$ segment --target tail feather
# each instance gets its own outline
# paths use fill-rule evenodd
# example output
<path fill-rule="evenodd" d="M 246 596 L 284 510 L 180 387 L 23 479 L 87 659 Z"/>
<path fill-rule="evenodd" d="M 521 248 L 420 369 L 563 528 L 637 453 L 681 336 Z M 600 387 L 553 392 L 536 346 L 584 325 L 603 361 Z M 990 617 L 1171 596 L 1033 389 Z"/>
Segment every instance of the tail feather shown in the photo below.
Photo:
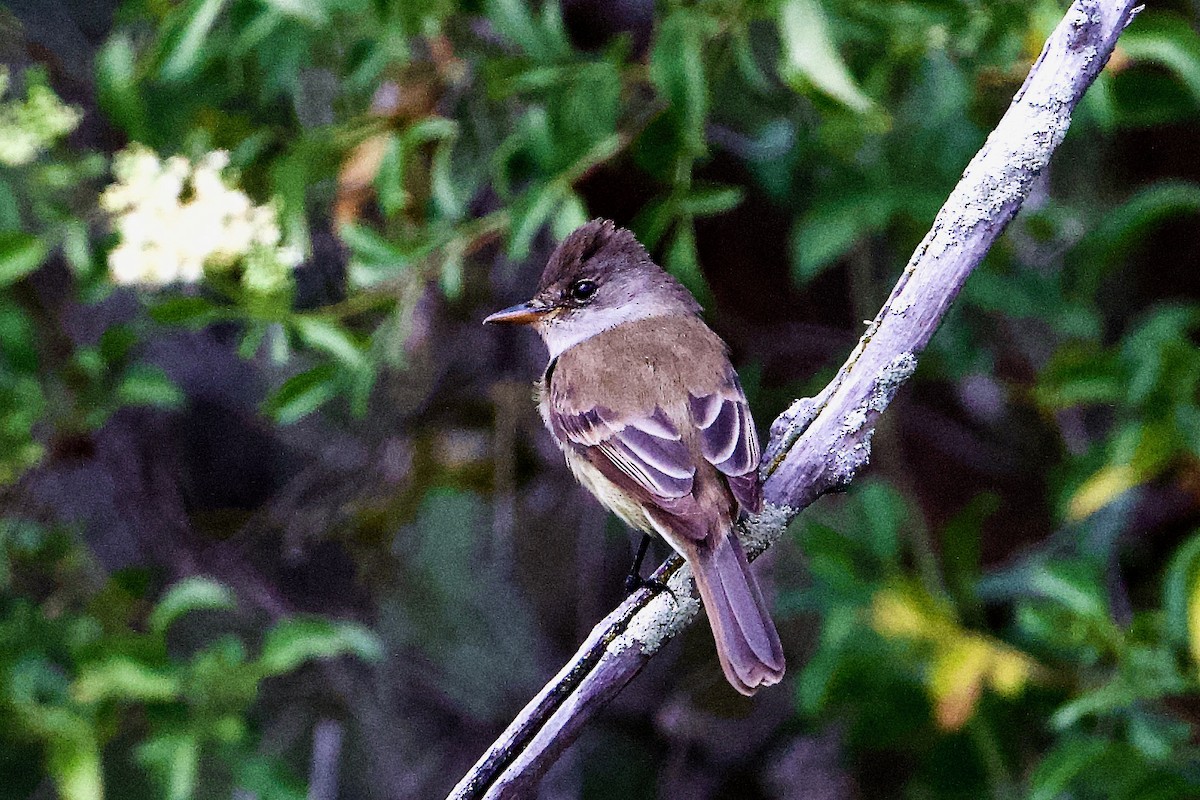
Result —
<path fill-rule="evenodd" d="M 740 543 L 731 532 L 714 532 L 707 540 L 693 544 L 694 549 L 688 561 L 692 564 L 697 586 L 709 618 L 723 671 L 731 684 L 741 693 L 752 696 L 759 687 L 772 685 L 780 681 L 785 670 L 785 662 L 779 637 Z"/>

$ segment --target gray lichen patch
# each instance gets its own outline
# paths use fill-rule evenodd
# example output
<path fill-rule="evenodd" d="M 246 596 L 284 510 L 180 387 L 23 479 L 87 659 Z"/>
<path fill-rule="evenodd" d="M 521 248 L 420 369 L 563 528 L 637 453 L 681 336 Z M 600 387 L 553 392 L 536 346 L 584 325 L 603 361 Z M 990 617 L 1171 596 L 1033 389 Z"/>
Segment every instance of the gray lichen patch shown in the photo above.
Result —
<path fill-rule="evenodd" d="M 798 512 L 790 506 L 764 503 L 762 511 L 746 520 L 740 527 L 740 539 L 748 556 L 752 557 L 768 549 L 779 539 L 789 523 Z"/>
<path fill-rule="evenodd" d="M 779 438 L 788 433 L 798 435 L 806 429 L 816 417 L 824 404 L 825 398 L 823 394 L 813 398 L 799 398 L 772 423 L 770 432 L 773 438 Z"/>
<path fill-rule="evenodd" d="M 981 224 L 996 222 L 1004 208 L 1014 208 L 1024 198 L 1032 181 L 1047 164 L 1051 154 L 1065 135 L 1070 119 L 1067 105 L 1057 98 L 1044 98 L 1036 101 L 1028 97 L 1029 103 L 1012 107 L 988 138 L 986 145 L 968 165 L 962 181 L 949 198 L 944 208 L 957 209 L 957 215 L 950 223 L 958 232 L 972 229 Z"/>
<path fill-rule="evenodd" d="M 798 399 L 774 420 L 770 429 L 770 438 L 760 463 L 759 473 L 761 478 L 765 480 L 796 441 L 813 422 L 825 406 L 832 391 L 837 386 L 837 378 L 815 397 Z"/>
<path fill-rule="evenodd" d="M 883 412 L 890 403 L 901 385 L 910 378 L 916 368 L 917 360 L 912 352 L 903 352 L 893 358 L 880 369 L 873 382 L 871 390 L 860 403 L 846 414 L 840 427 L 840 438 L 847 439 L 855 437 L 867 426 L 873 423 L 872 411 L 876 414 Z"/>
<path fill-rule="evenodd" d="M 842 437 L 851 437 L 858 433 L 868 422 L 867 405 L 865 401 L 863 404 L 851 410 L 843 419 L 840 429 L 840 433 Z"/>
<path fill-rule="evenodd" d="M 861 469 L 869 464 L 871 452 L 871 437 L 873 433 L 873 429 L 864 432 L 862 440 L 848 447 L 841 448 L 832 454 L 827 467 L 826 478 L 831 489 L 835 489 L 847 486 L 851 483 Z"/>
<path fill-rule="evenodd" d="M 917 365 L 917 358 L 912 352 L 902 352 L 884 365 L 876 379 L 873 389 L 866 402 L 866 408 L 872 411 L 881 412 L 888 406 L 898 390 L 914 373 Z"/>
<path fill-rule="evenodd" d="M 826 477 L 831 487 L 841 487 L 850 483 L 860 470 L 869 463 L 871 452 L 871 440 L 874 430 L 874 420 L 891 402 L 899 388 L 911 377 L 917 366 L 917 358 L 912 352 L 903 352 L 894 357 L 881 368 L 874 381 L 870 392 L 859 405 L 846 414 L 839 431 L 838 443 L 829 455 L 826 465 Z"/>
<path fill-rule="evenodd" d="M 672 592 L 660 592 L 639 612 L 630 621 L 624 633 L 614 639 L 608 647 L 609 652 L 618 653 L 630 647 L 637 647 L 644 655 L 652 655 L 669 639 L 684 629 L 701 611 L 701 602 L 696 593 L 690 567 L 684 566 L 668 579 L 667 583 Z"/>
<path fill-rule="evenodd" d="M 1065 17 L 1066 22 L 1075 29 L 1072 33 L 1073 39 L 1087 33 L 1087 28 L 1097 24 L 1101 21 L 1099 11 L 1094 5 L 1089 9 L 1086 3 L 1071 6 Z"/>

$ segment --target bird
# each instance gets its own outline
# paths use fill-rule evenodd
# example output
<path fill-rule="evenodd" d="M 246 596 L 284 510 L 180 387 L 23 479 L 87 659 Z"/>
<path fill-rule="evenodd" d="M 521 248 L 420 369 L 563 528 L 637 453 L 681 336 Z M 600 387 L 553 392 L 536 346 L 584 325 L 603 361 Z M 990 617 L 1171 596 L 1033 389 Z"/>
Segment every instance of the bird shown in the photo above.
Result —
<path fill-rule="evenodd" d="M 612 512 L 643 535 L 632 573 L 641 583 L 639 569 L 650 536 L 662 537 L 690 566 L 713 632 L 718 658 L 727 681 L 746 696 L 783 679 L 785 660 L 777 630 L 734 528 L 739 515 L 762 510 L 762 487 L 758 472 L 760 446 L 747 400 L 723 341 L 701 320 L 701 307 L 685 286 L 656 264 L 631 232 L 606 219 L 595 219 L 570 232 L 551 255 L 531 300 L 489 315 L 483 322 L 534 327 L 549 351 L 549 360 L 537 387 L 539 413 L 578 481 Z"/>

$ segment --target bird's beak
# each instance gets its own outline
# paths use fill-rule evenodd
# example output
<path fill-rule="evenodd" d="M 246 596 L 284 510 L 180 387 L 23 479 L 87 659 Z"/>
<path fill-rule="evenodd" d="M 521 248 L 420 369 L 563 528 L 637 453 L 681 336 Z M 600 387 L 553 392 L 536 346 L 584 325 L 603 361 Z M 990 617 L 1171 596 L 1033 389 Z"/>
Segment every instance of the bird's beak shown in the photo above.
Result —
<path fill-rule="evenodd" d="M 492 314 L 483 320 L 484 324 L 519 324 L 524 325 L 534 323 L 548 313 L 551 309 L 535 304 L 531 301 L 515 305 Z"/>

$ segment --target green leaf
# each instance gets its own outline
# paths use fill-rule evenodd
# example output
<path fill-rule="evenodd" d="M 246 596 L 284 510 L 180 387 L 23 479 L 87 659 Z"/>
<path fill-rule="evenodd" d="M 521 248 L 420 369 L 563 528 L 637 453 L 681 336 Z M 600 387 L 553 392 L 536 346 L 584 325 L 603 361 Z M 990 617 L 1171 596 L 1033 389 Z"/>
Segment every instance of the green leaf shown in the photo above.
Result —
<path fill-rule="evenodd" d="M 266 635 L 258 664 L 264 675 L 271 676 L 290 672 L 308 661 L 346 655 L 354 655 L 366 661 L 380 661 L 383 656 L 383 647 L 376 635 L 360 625 L 317 618 L 297 618 L 278 622 Z"/>
<path fill-rule="evenodd" d="M 1118 109 L 1113 87 L 1113 75 L 1106 70 L 1096 76 L 1092 85 L 1080 100 L 1077 110 L 1073 117 L 1074 123 L 1087 130 L 1089 122 L 1093 123 L 1106 135 L 1114 133 L 1118 123 Z"/>
<path fill-rule="evenodd" d="M 20 203 L 15 190 L 10 182 L 0 178 L 0 232 L 10 232 L 17 231 L 21 225 Z"/>
<path fill-rule="evenodd" d="M 772 93 L 774 89 L 772 81 L 759 66 L 753 47 L 749 23 L 737 27 L 732 31 L 731 44 L 738 72 L 743 81 L 757 92 L 766 95 Z"/>
<path fill-rule="evenodd" d="M 432 198 L 435 209 L 439 215 L 447 219 L 460 220 L 466 213 L 466 201 L 464 196 L 469 193 L 469 186 L 458 187 L 454 171 L 452 139 L 438 141 L 431 163 L 430 184 Z"/>
<path fill-rule="evenodd" d="M 166 800 L 187 800 L 193 796 L 197 780 L 200 745 L 194 733 L 172 733 L 153 736 L 138 748 L 137 755 L 140 761 L 162 776 L 167 786 Z"/>
<path fill-rule="evenodd" d="M 138 341 L 138 336 L 129 325 L 118 323 L 108 327 L 102 334 L 98 343 L 97 350 L 102 361 L 110 365 L 124 362 Z"/>
<path fill-rule="evenodd" d="M 1125 397 L 1124 376 L 1115 357 L 1098 351 L 1095 347 L 1067 343 L 1056 352 L 1038 377 L 1038 382 L 1033 395 L 1041 406 L 1054 410 L 1069 408 L 1080 405 L 1104 403 L 1115 405 Z"/>
<path fill-rule="evenodd" d="M 334 3 L 327 3 L 322 0 L 264 0 L 264 4 L 277 11 L 280 15 L 315 28 L 327 26 L 330 20 L 326 6 L 335 7 Z"/>
<path fill-rule="evenodd" d="M 681 208 L 687 213 L 693 216 L 709 216 L 723 213 L 737 206 L 743 201 L 744 191 L 741 187 L 712 185 L 710 186 L 695 186 L 681 204 Z"/>
<path fill-rule="evenodd" d="M 125 131 L 126 135 L 133 141 L 144 141 L 149 138 L 146 108 L 139 89 L 136 64 L 136 55 L 130 36 L 124 31 L 111 37 L 96 56 L 97 94 L 99 105 L 113 122 Z"/>
<path fill-rule="evenodd" d="M 1038 764 L 1031 775 L 1029 800 L 1055 800 L 1062 796 L 1076 778 L 1101 758 L 1108 748 L 1108 743 L 1101 739 L 1072 737 L 1059 742 Z"/>
<path fill-rule="evenodd" d="M 273 323 L 268 326 L 265 336 L 271 361 L 278 366 L 286 364 L 290 359 L 292 351 L 290 340 L 281 323 Z"/>
<path fill-rule="evenodd" d="M 203 327 L 221 318 L 222 314 L 219 308 L 206 298 L 181 296 L 175 295 L 155 304 L 149 310 L 152 319 L 162 324 L 175 325 L 196 329 Z"/>
<path fill-rule="evenodd" d="M 1134 60 L 1156 64 L 1169 70 L 1188 90 L 1196 101 L 1200 104 L 1200 37 L 1186 19 L 1173 14 L 1151 13 L 1139 18 L 1136 24 L 1122 35 L 1120 45 L 1125 54 Z"/>
<path fill-rule="evenodd" d="M 890 485 L 875 481 L 867 481 L 862 484 L 855 497 L 862 508 L 862 532 L 861 539 L 877 562 L 885 564 L 895 563 L 899 556 L 903 530 L 920 523 L 916 521 L 903 496 Z"/>
<path fill-rule="evenodd" d="M 115 656 L 98 663 L 84 666 L 72 687 L 72 693 L 79 702 L 89 704 L 109 700 L 121 702 L 165 702 L 177 698 L 181 688 L 178 678 L 166 671 L 154 668 L 127 657 Z"/>
<path fill-rule="evenodd" d="M 796 701 L 799 708 L 807 714 L 815 714 L 819 712 L 832 692 L 837 681 L 839 670 L 845 663 L 845 651 L 851 648 L 862 627 L 861 615 L 858 610 L 848 606 L 835 606 L 826 613 L 820 633 L 820 643 L 814 655 L 803 665 L 801 679 L 796 682 Z"/>
<path fill-rule="evenodd" d="M 207 578 L 193 577 L 177 582 L 165 592 L 151 613 L 148 620 L 149 630 L 162 636 L 176 620 L 188 613 L 203 610 L 233 610 L 236 606 L 236 601 L 231 591 L 222 584 Z"/>
<path fill-rule="evenodd" d="M 1039 564 L 1033 566 L 1028 577 L 1028 585 L 1033 592 L 1055 601 L 1079 616 L 1111 626 L 1105 595 L 1093 569 L 1080 561 Z"/>
<path fill-rule="evenodd" d="M 864 236 L 883 228 L 897 210 L 901 201 L 891 192 L 849 196 L 817 205 L 798 221 L 793 235 L 793 275 L 802 284 L 811 281 L 843 256 Z"/>
<path fill-rule="evenodd" d="M 193 0 L 182 12 L 186 20 L 177 34 L 170 39 L 159 70 L 160 77 L 167 82 L 182 81 L 194 75 L 199 69 L 201 60 L 204 55 L 210 32 L 227 0 Z"/>
<path fill-rule="evenodd" d="M 702 154 L 705 148 L 705 122 L 707 118 L 709 100 L 702 56 L 703 34 L 707 25 L 703 17 L 691 11 L 675 11 L 662 22 L 650 58 L 650 78 L 670 104 L 670 113 L 688 151 L 693 155 Z"/>
<path fill-rule="evenodd" d="M 289 378 L 268 401 L 264 409 L 281 425 L 291 424 L 311 413 L 337 395 L 339 390 L 337 366 L 333 364 L 322 364 Z"/>
<path fill-rule="evenodd" d="M 946 581 L 961 604 L 968 605 L 974 603 L 973 586 L 980 573 L 983 524 L 1000 508 L 1000 498 L 993 492 L 983 492 L 972 499 L 946 523 L 941 532 L 942 558 L 946 575 Z"/>
<path fill-rule="evenodd" d="M 455 300 L 461 298 L 463 287 L 464 255 L 464 245 L 458 240 L 452 240 L 443 248 L 441 265 L 439 271 L 439 283 L 445 296 Z"/>
<path fill-rule="evenodd" d="M 676 206 L 669 197 L 651 199 L 644 205 L 631 222 L 630 226 L 637 238 L 647 249 L 652 251 L 657 248 L 659 242 L 669 230 Z"/>
<path fill-rule="evenodd" d="M 576 193 L 571 191 L 560 205 L 554 216 L 552 230 L 556 239 L 562 240 L 573 231 L 587 222 L 588 218 L 585 205 L 581 197 Z"/>
<path fill-rule="evenodd" d="M 415 122 L 404 131 L 403 138 L 410 147 L 431 142 L 451 140 L 457 136 L 458 130 L 458 123 L 453 120 L 437 116 L 431 116 Z"/>
<path fill-rule="evenodd" d="M 542 3 L 542 18 L 537 20 L 531 9 L 531 4 L 520 0 L 486 0 L 484 7 L 487 16 L 499 34 L 517 45 L 537 63 L 552 62 L 569 54 L 570 46 L 563 27 L 558 3 Z"/>
<path fill-rule="evenodd" d="M 1166 571 L 1163 588 L 1163 608 L 1166 618 L 1166 629 L 1170 639 L 1182 648 L 1193 647 L 1200 656 L 1200 642 L 1192 641 L 1191 618 L 1191 607 L 1196 589 L 1200 582 L 1200 532 L 1195 532 L 1174 554 Z"/>
<path fill-rule="evenodd" d="M 185 399 L 183 394 L 159 366 L 146 364 L 133 364 L 125 371 L 116 389 L 115 395 L 118 402 L 125 405 L 143 405 L 169 409 L 181 407 Z"/>
<path fill-rule="evenodd" d="M 70 220 L 64 224 L 62 232 L 62 251 L 67 264 L 77 278 L 85 278 L 92 273 L 93 265 L 90 237 L 87 223 L 81 220 Z"/>
<path fill-rule="evenodd" d="M 699 262 L 693 227 L 690 219 L 684 219 L 678 223 L 674 237 L 666 252 L 665 265 L 692 293 L 703 305 L 709 299 L 710 291 Z"/>
<path fill-rule="evenodd" d="M 1122 358 L 1130 367 L 1127 390 L 1128 402 L 1139 404 L 1147 401 L 1169 376 L 1169 354 L 1182 343 L 1189 341 L 1189 334 L 1200 325 L 1200 310 L 1194 307 L 1179 305 L 1167 305 L 1156 309 L 1127 334 L 1121 344 Z"/>
<path fill-rule="evenodd" d="M 409 266 L 412 260 L 408 254 L 367 226 L 355 224 L 344 224 L 339 229 L 339 234 L 350 249 L 353 256 L 349 269 L 349 282 L 353 288 L 367 288 L 394 277 Z"/>
<path fill-rule="evenodd" d="M 239 357 L 250 361 L 260 349 L 271 328 L 272 323 L 268 323 L 260 321 L 254 321 L 247 324 L 237 350 Z"/>
<path fill-rule="evenodd" d="M 1175 217 L 1200 214 L 1200 184 L 1179 180 L 1157 181 L 1136 192 L 1117 207 L 1106 212 L 1095 231 L 1087 235 L 1079 244 L 1077 262 L 1082 265 L 1082 271 L 1092 279 L 1091 290 L 1094 291 L 1101 269 L 1124 262 L 1132 248 L 1142 243 L 1158 226 Z"/>
<path fill-rule="evenodd" d="M 339 234 L 356 257 L 372 263 L 389 264 L 403 264 L 407 262 L 405 254 L 391 242 L 369 227 L 351 223 L 340 227 Z"/>
<path fill-rule="evenodd" d="M 824 12 L 817 0 L 785 0 L 779 7 L 778 25 L 785 49 L 780 71 L 785 81 L 800 92 L 809 85 L 852 110 L 861 114 L 872 109 L 873 103 L 859 88 L 837 50 L 829 30 Z"/>
<path fill-rule="evenodd" d="M 322 179 L 331 178 L 336 174 L 337 164 L 331 144 L 316 132 L 300 140 L 283 156 L 275 159 L 270 168 L 271 193 L 279 202 L 279 220 L 285 242 L 310 242 L 312 238 L 307 217 L 307 203 L 310 187 Z"/>
<path fill-rule="evenodd" d="M 331 319 L 306 315 L 298 315 L 292 319 L 292 324 L 300 339 L 308 345 L 331 356 L 354 370 L 364 369 L 367 365 L 366 358 L 362 348 L 349 331 Z"/>
<path fill-rule="evenodd" d="M 375 187 L 381 209 L 386 217 L 393 217 L 402 211 L 409 201 L 409 194 L 404 188 L 404 179 L 406 148 L 405 142 L 398 135 L 391 135 L 374 180 Z"/>
<path fill-rule="evenodd" d="M 1118 714 L 1133 708 L 1140 701 L 1147 699 L 1156 699 L 1168 693 L 1186 690 L 1186 684 L 1178 679 L 1170 682 L 1161 682 L 1156 680 L 1159 676 L 1152 676 L 1141 685 L 1134 684 L 1123 674 L 1091 690 L 1083 692 L 1057 710 L 1049 719 L 1050 727 L 1062 731 L 1077 725 L 1086 718 L 1095 716 L 1100 717 Z"/>
<path fill-rule="evenodd" d="M 47 769 L 54 781 L 59 797 L 63 800 L 104 800 L 104 786 L 100 748 L 94 732 L 89 731 L 67 738 L 53 738 L 47 744 Z"/>
<path fill-rule="evenodd" d="M 551 181 L 531 188 L 519 197 L 512 207 L 512 222 L 508 250 L 510 258 L 518 260 L 528 257 L 533 239 L 548 220 L 561 201 L 565 190 L 557 181 Z"/>
<path fill-rule="evenodd" d="M 233 776 L 237 787 L 245 791 L 245 796 L 267 800 L 304 800 L 313 796 L 303 784 L 297 780 L 293 768 L 277 755 L 252 751 L 243 753 L 234 764 Z M 1156 797 L 1147 800 L 1158 800 Z"/>
<path fill-rule="evenodd" d="M 48 253 L 48 248 L 39 238 L 31 234 L 19 232 L 0 232 L 0 288 L 10 285 L 36 270 L 44 261 Z"/>

